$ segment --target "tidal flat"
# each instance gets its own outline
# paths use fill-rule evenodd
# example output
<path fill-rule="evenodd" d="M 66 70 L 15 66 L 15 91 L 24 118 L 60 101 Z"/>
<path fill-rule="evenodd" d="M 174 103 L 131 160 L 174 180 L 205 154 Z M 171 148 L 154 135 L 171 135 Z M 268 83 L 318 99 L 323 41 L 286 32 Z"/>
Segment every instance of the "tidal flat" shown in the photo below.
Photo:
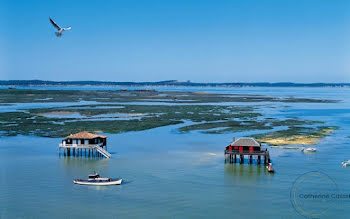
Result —
<path fill-rule="evenodd" d="M 280 97 L 274 97 L 262 95 L 240 94 L 229 94 L 206 92 L 157 91 L 153 89 L 125 90 L 59 90 L 15 89 L 0 89 L 0 103 L 25 103 L 58 102 L 72 102 L 87 101 L 110 102 L 138 102 L 159 101 L 167 103 L 189 103 L 187 102 L 196 103 L 208 103 L 231 102 L 280 102 L 311 103 L 334 103 L 334 100 L 308 98 Z"/>
<path fill-rule="evenodd" d="M 265 143 L 276 145 L 302 144 L 303 145 L 314 144 L 323 137 L 331 133 L 336 127 L 324 126 L 322 121 L 301 119 L 297 117 L 283 118 L 269 118 L 266 114 L 266 108 L 277 108 L 270 103 L 281 103 L 285 104 L 292 103 L 317 103 L 321 104 L 336 103 L 336 100 L 313 98 L 280 97 L 263 95 L 210 93 L 206 92 L 158 91 L 152 89 L 132 90 L 111 90 L 107 91 L 95 90 L 86 91 L 82 90 L 39 90 L 17 89 L 1 89 L 0 94 L 0 103 L 4 106 L 19 104 L 15 110 L 0 113 L 0 136 L 31 135 L 45 137 L 63 137 L 73 133 L 83 131 L 113 133 L 119 133 L 133 131 L 140 131 L 170 125 L 182 124 L 178 129 L 179 133 L 198 131 L 206 134 L 219 134 L 258 130 L 263 132 L 252 136 Z M 21 108 L 21 104 L 34 103 L 43 104 L 42 107 L 26 108 Z M 58 103 L 63 101 L 66 106 L 45 107 L 45 103 Z"/>

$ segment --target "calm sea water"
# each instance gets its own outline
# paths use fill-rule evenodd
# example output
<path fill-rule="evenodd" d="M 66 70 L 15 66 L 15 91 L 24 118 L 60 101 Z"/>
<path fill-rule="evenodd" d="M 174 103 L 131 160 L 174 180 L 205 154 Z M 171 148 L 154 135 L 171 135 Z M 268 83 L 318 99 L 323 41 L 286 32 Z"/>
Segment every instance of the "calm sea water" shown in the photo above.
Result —
<path fill-rule="evenodd" d="M 181 134 L 177 132 L 178 125 L 165 127 L 139 132 L 132 132 L 120 134 L 108 134 L 108 148 L 112 155 L 111 159 L 66 158 L 58 156 L 58 145 L 60 139 L 29 136 L 0 137 L 0 218 L 79 218 L 88 217 L 111 218 L 166 218 L 170 217 L 179 218 L 303 218 L 293 207 L 290 196 L 290 192 L 294 182 L 301 175 L 310 171 L 320 171 L 327 174 L 336 184 L 340 192 L 350 194 L 350 168 L 342 168 L 341 162 L 350 158 L 350 88 L 253 88 L 217 89 L 209 88 L 211 92 L 262 94 L 284 97 L 288 96 L 339 99 L 341 103 L 329 104 L 272 103 L 264 103 L 263 111 L 269 116 L 279 118 L 296 117 L 325 121 L 327 125 L 335 125 L 341 128 L 325 138 L 315 146 L 319 150 L 314 154 L 305 154 L 297 150 L 270 148 L 271 158 L 276 171 L 274 175 L 267 173 L 263 165 L 254 165 L 224 164 L 223 151 L 233 136 L 240 137 L 253 133 L 245 132 L 213 135 L 196 132 Z M 84 178 L 94 170 L 107 177 L 122 177 L 126 182 L 120 186 L 98 187 L 81 186 L 72 184 L 73 178 Z M 350 199 L 341 199 L 330 205 L 328 210 L 320 216 L 313 216 L 324 218 L 348 218 L 350 211 Z M 309 204 L 308 210 L 317 209 L 319 204 Z M 196 88 L 196 90 L 206 91 L 206 88 Z M 207 153 L 216 153 L 215 157 Z M 316 183 L 313 188 L 319 188 Z M 183 88 L 172 88 L 178 90 Z"/>

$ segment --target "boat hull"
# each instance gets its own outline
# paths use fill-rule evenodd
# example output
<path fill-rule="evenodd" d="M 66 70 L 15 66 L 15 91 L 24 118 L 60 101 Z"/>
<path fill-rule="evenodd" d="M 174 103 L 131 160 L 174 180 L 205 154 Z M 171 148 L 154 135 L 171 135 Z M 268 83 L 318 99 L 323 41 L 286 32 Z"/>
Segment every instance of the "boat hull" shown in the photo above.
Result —
<path fill-rule="evenodd" d="M 274 173 L 274 169 L 272 167 L 270 168 L 268 167 L 266 168 L 268 172 L 273 173 Z"/>
<path fill-rule="evenodd" d="M 346 167 L 350 166 L 350 161 L 344 161 L 346 162 L 342 162 L 342 166 L 345 167 Z"/>
<path fill-rule="evenodd" d="M 102 186 L 117 185 L 121 185 L 122 181 L 122 179 L 117 180 L 104 182 L 96 182 L 85 180 L 73 180 L 73 181 L 75 184 L 84 185 Z"/>
<path fill-rule="evenodd" d="M 316 148 L 305 148 L 301 150 L 305 153 L 312 153 L 316 152 Z"/>

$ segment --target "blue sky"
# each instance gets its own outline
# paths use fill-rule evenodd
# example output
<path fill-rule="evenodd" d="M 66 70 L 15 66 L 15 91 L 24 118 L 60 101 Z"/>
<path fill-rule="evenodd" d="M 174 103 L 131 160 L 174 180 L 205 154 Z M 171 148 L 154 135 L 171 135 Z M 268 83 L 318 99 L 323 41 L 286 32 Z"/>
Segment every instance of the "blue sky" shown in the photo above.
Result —
<path fill-rule="evenodd" d="M 91 0 L 60 1 L 0 0 L 0 79 L 83 80 L 116 81 L 155 81 L 175 79 L 182 81 L 187 80 L 198 82 L 276 82 L 281 81 L 304 82 L 350 82 L 350 1 L 335 0 L 246 0 L 242 1 L 198 0 L 118 0 L 103 1 Z M 54 29 L 49 22 L 48 16 L 53 17 L 60 26 L 72 26 L 72 30 L 65 33 L 61 39 L 54 36 Z"/>

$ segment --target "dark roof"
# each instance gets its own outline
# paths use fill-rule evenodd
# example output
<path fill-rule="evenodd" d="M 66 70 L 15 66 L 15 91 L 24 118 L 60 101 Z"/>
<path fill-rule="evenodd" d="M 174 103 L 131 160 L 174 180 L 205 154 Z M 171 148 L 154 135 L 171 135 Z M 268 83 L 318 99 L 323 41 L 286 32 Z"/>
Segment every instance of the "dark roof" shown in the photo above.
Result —
<path fill-rule="evenodd" d="M 85 132 L 81 132 L 74 134 L 72 134 L 66 137 L 68 139 L 87 139 L 102 138 L 107 138 L 106 136 L 98 135 L 84 131 Z"/>
<path fill-rule="evenodd" d="M 232 143 L 231 142 L 231 146 L 249 146 L 260 147 L 261 145 L 260 143 L 253 138 L 240 138 L 238 139 Z"/>

